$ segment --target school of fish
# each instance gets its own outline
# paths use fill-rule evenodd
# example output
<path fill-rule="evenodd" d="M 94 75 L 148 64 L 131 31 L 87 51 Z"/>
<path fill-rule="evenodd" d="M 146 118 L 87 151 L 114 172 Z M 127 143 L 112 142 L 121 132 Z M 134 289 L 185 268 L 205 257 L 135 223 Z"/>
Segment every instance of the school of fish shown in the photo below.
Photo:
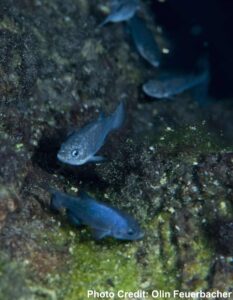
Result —
<path fill-rule="evenodd" d="M 139 224 L 133 217 L 117 208 L 102 202 L 97 201 L 85 192 L 79 193 L 77 197 L 72 196 L 50 188 L 51 194 L 51 209 L 58 211 L 65 208 L 68 221 L 76 227 L 85 226 L 89 227 L 95 239 L 101 239 L 107 237 L 112 237 L 116 239 L 132 241 L 143 238 L 144 233 Z M 120 128 L 124 122 L 125 116 L 125 107 L 122 100 L 118 105 L 113 113 L 108 116 L 101 112 L 98 118 L 83 126 L 82 128 L 73 130 L 61 145 L 56 157 L 62 164 L 78 167 L 87 163 L 100 163 L 106 159 L 98 153 L 104 144 L 107 137 L 111 132 Z M 137 0 L 110 0 L 110 13 L 98 27 L 101 28 L 109 23 L 117 23 L 124 22 L 129 31 L 136 49 L 140 55 L 152 68 L 161 68 L 162 54 L 152 31 L 147 27 L 146 22 L 138 13 L 142 4 Z M 174 99 L 173 97 L 187 90 L 208 82 L 209 73 L 205 63 L 205 67 L 199 68 L 199 72 L 186 73 L 180 73 L 163 70 L 161 75 L 149 80 L 142 85 L 142 89 L 145 94 L 153 98 L 162 99 Z"/>
<path fill-rule="evenodd" d="M 162 54 L 152 31 L 148 28 L 144 19 L 137 13 L 142 5 L 139 1 L 133 0 L 110 0 L 110 4 L 112 8 L 110 13 L 101 24 L 101 26 L 111 22 L 121 22 L 125 21 L 131 35 L 134 45 L 141 57 L 147 61 L 151 66 L 157 68 L 161 66 L 162 62 Z M 179 94 L 187 90 L 195 87 L 199 85 L 208 86 L 209 80 L 209 76 L 208 62 L 205 63 L 205 68 L 200 68 L 199 72 L 193 72 L 189 73 L 185 72 L 181 73 L 179 72 L 167 71 L 166 76 L 162 76 L 158 78 L 154 78 L 143 84 L 142 89 L 144 93 L 150 97 L 158 99 L 170 99 Z M 207 61 L 207 58 L 204 59 Z"/>

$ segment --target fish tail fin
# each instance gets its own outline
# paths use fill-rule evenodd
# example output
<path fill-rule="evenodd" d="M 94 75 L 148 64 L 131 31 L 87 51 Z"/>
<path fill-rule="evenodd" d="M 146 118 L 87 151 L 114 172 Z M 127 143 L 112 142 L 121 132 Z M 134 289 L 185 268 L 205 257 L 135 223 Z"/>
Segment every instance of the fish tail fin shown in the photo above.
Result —
<path fill-rule="evenodd" d="M 117 129 L 121 127 L 123 123 L 125 116 L 125 106 L 123 101 L 121 101 L 116 110 L 112 115 L 110 118 L 111 125 L 112 129 Z"/>
<path fill-rule="evenodd" d="M 210 67 L 209 62 L 209 58 L 207 54 L 202 55 L 200 58 L 199 58 L 197 62 L 197 66 L 201 72 L 202 71 L 208 69 L 208 71 Z"/>
<path fill-rule="evenodd" d="M 207 55 L 208 54 L 204 54 L 201 58 L 200 57 L 197 63 L 197 67 L 199 70 L 199 79 L 200 83 L 202 83 L 206 82 L 207 86 L 209 84 L 210 78 L 210 66 L 209 59 Z"/>

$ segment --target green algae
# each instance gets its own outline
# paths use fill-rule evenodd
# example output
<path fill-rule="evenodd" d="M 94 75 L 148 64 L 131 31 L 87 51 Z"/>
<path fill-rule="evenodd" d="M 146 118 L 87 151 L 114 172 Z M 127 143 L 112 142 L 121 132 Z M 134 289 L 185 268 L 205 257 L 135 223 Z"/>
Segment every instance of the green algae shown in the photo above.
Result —
<path fill-rule="evenodd" d="M 0 255 L 0 299 L 9 300 L 15 299 L 24 300 L 28 300 L 32 299 L 30 291 L 26 282 L 26 269 L 24 264 L 19 262 L 13 261 L 11 261 L 9 257 L 6 256 L 6 254 L 1 252 Z"/>
<path fill-rule="evenodd" d="M 129 243 L 124 243 L 108 239 L 98 242 L 93 241 L 90 235 L 86 230 L 79 232 L 74 232 L 70 227 L 60 228 L 57 233 L 54 231 L 49 234 L 50 247 L 58 250 L 57 246 L 68 245 L 68 252 L 66 256 L 66 262 L 61 262 L 62 267 L 59 274 L 50 274 L 48 283 L 56 286 L 56 295 L 57 299 L 75 299 L 79 300 L 87 298 L 87 290 L 94 290 L 98 292 L 105 291 L 114 292 L 116 295 L 118 290 L 131 291 L 136 291 L 141 288 L 150 294 L 154 290 L 172 291 L 178 289 L 188 290 L 189 289 L 196 290 L 207 288 L 208 283 L 207 279 L 212 259 L 212 252 L 202 235 L 191 242 L 191 250 L 190 258 L 184 256 L 188 255 L 182 252 L 177 244 L 174 240 L 174 230 L 170 213 L 161 212 L 147 227 L 147 236 L 145 241 Z M 146 253 L 142 260 L 147 263 L 142 263 L 136 259 L 138 250 L 145 247 Z M 182 273 L 179 265 L 181 258 L 186 258 Z M 184 283 L 193 282 L 192 288 L 188 285 Z"/>
<path fill-rule="evenodd" d="M 175 129 L 168 127 L 155 139 L 155 145 L 157 146 L 158 150 L 165 151 L 167 155 L 172 154 L 176 154 L 178 159 L 182 159 L 188 161 L 186 162 L 195 163 L 200 154 L 204 155 L 205 154 L 213 153 L 220 150 L 225 149 L 220 139 L 213 133 L 209 132 L 205 123 L 193 126 L 187 126 L 179 127 Z"/>
<path fill-rule="evenodd" d="M 171 227 L 171 223 L 170 214 L 166 213 L 160 213 L 153 223 L 153 228 L 158 231 L 158 244 L 153 246 L 148 255 L 149 269 L 151 273 L 149 277 L 152 278 L 152 283 L 156 289 L 171 291 L 179 287 L 179 280 L 180 276 L 179 271 L 177 267 L 177 251 L 176 246 L 172 239 L 173 234 L 173 230 Z"/>
<path fill-rule="evenodd" d="M 116 294 L 118 290 L 131 291 L 135 291 L 142 287 L 150 293 L 153 289 L 169 291 L 179 288 L 181 283 L 180 279 L 181 275 L 178 266 L 178 258 L 177 247 L 173 241 L 173 230 L 169 213 L 161 213 L 147 227 L 148 239 L 144 242 L 126 243 L 122 243 L 118 241 L 106 240 L 99 243 L 92 241 L 89 234 L 86 240 L 82 241 L 79 233 L 74 233 L 73 231 L 61 229 L 61 232 L 56 237 L 61 237 L 61 242 L 56 238 L 56 244 L 66 244 L 65 237 L 70 241 L 69 246 L 69 254 L 67 270 L 61 273 L 57 282 L 59 289 L 58 299 L 84 299 L 87 295 L 87 291 L 93 289 L 100 292 L 105 290 L 112 291 Z M 208 254 L 208 250 L 202 240 L 194 243 L 194 251 L 197 251 L 195 261 L 187 265 L 187 269 L 197 275 L 200 270 L 200 264 L 204 264 L 200 275 L 205 279 L 209 267 Z M 140 247 L 148 247 L 146 257 L 146 266 L 136 261 L 136 253 Z M 151 232 L 156 232 L 156 239 L 151 239 Z"/>
<path fill-rule="evenodd" d="M 51 300 L 57 300 L 56 292 L 53 290 L 48 289 L 44 287 L 37 285 L 39 286 L 32 286 L 34 285 L 30 286 L 29 287 L 31 294 L 32 292 L 30 300 L 40 300 L 44 299 Z"/>
<path fill-rule="evenodd" d="M 102 245 L 98 245 L 92 242 L 74 246 L 72 249 L 72 258 L 71 269 L 68 276 L 68 283 L 69 285 L 64 295 L 64 299 L 82 299 L 87 297 L 87 291 L 94 289 L 99 292 L 107 290 L 116 292 L 121 289 L 127 291 L 136 290 L 139 285 L 139 270 L 136 263 L 134 255 L 135 253 L 135 245 L 125 245 L 117 244 L 107 247 Z"/>
<path fill-rule="evenodd" d="M 210 271 L 211 265 L 214 258 L 213 255 L 213 249 L 208 245 L 206 239 L 201 233 L 200 236 L 196 237 L 195 240 L 190 241 L 190 247 L 192 250 L 192 256 L 188 262 L 185 266 L 183 270 L 183 275 L 185 279 L 181 287 L 186 290 L 191 289 L 195 291 L 206 289 L 209 287 L 208 278 Z"/>
<path fill-rule="evenodd" d="M 56 295 L 58 299 L 75 299 L 79 300 L 87 298 L 87 291 L 94 289 L 99 292 L 106 290 L 116 292 L 120 289 L 127 291 L 136 290 L 140 283 L 140 269 L 137 264 L 135 254 L 139 243 L 127 243 L 119 242 L 109 239 L 99 242 L 94 242 L 87 230 L 78 230 L 75 233 L 71 226 L 57 228 L 57 231 L 50 231 L 48 235 L 44 234 L 43 239 L 48 241 L 49 248 L 56 249 L 62 249 L 65 245 L 69 248 L 65 256 L 65 261 L 61 261 L 59 274 L 55 273 L 50 273 L 45 284 L 47 289 L 53 283 L 56 287 Z"/>
<path fill-rule="evenodd" d="M 74 232 L 73 228 L 69 226 L 62 227 L 58 223 L 53 230 L 44 232 L 41 236 L 42 240 L 38 239 L 38 243 L 42 245 L 46 239 L 47 247 L 53 251 L 60 251 L 64 246 L 68 247 L 68 251 L 64 256 L 55 272 L 46 275 L 43 286 L 40 281 L 29 282 L 29 287 L 31 299 L 52 299 L 77 300 L 87 299 L 87 290 L 94 290 L 98 292 L 107 291 L 116 293 L 120 290 L 132 292 L 141 289 L 146 290 L 150 296 L 153 290 L 171 291 L 181 288 L 181 275 L 178 266 L 179 253 L 176 244 L 173 239 L 174 229 L 171 222 L 171 213 L 160 213 L 147 227 L 147 237 L 145 241 L 126 243 L 109 239 L 98 242 L 93 241 L 90 235 L 86 230 Z M 194 275 L 199 278 L 195 290 L 207 287 L 207 277 L 211 260 L 211 252 L 203 238 L 201 236 L 200 239 L 193 241 L 191 246 L 193 251 L 192 260 L 187 261 L 184 269 L 186 280 L 191 281 Z M 144 247 L 147 249 L 144 259 L 146 264 L 139 262 L 136 258 L 138 250 Z M 50 264 L 49 256 L 47 263 Z M 188 287 L 182 286 L 183 290 Z M 152 299 L 149 295 L 148 299 Z"/>

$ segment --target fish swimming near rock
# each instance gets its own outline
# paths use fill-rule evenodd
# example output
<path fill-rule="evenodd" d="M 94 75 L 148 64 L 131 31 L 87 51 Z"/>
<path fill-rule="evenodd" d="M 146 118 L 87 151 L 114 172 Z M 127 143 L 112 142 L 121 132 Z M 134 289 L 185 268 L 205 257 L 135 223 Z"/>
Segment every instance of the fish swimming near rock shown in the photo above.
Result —
<path fill-rule="evenodd" d="M 195 87 L 202 84 L 208 83 L 209 79 L 209 74 L 208 70 L 204 70 L 196 74 L 194 73 L 181 73 L 183 74 L 176 73 L 164 74 L 159 76 L 158 78 L 152 79 L 145 83 L 142 88 L 145 94 L 151 97 L 160 99 L 165 98 L 172 98 L 177 95 L 182 93 L 187 90 Z"/>
<path fill-rule="evenodd" d="M 105 237 L 110 236 L 122 240 L 136 240 L 141 239 L 144 235 L 137 221 L 131 216 L 123 212 L 118 209 L 97 201 L 84 192 L 80 193 L 78 197 L 74 197 L 57 191 L 53 191 L 51 201 L 51 209 L 56 210 L 56 211 L 65 208 L 67 213 L 68 219 L 72 224 L 77 226 L 81 226 L 85 225 L 91 228 L 93 235 L 95 239 L 101 239 Z"/>
<path fill-rule="evenodd" d="M 103 27 L 105 25 L 110 22 L 119 22 L 126 21 L 133 17 L 139 7 L 139 0 L 123 0 L 119 1 L 115 1 L 113 3 L 112 1 L 111 12 L 106 18 L 99 26 L 99 27 Z"/>
<path fill-rule="evenodd" d="M 78 131 L 74 131 L 62 145 L 57 155 L 58 160 L 64 163 L 75 166 L 82 165 L 88 162 L 99 162 L 105 159 L 101 156 L 95 156 L 98 150 L 103 146 L 105 139 L 109 133 L 113 130 L 120 128 L 124 120 L 125 111 L 123 102 L 121 102 L 113 114 L 107 117 L 102 114 L 101 113 L 98 119 L 88 124 L 79 130 Z"/>
<path fill-rule="evenodd" d="M 127 23 L 134 42 L 136 48 L 142 57 L 153 66 L 155 67 L 159 67 L 161 59 L 161 53 L 152 33 L 148 28 L 145 23 L 145 21 L 136 15 L 134 17 L 130 19 Z"/>

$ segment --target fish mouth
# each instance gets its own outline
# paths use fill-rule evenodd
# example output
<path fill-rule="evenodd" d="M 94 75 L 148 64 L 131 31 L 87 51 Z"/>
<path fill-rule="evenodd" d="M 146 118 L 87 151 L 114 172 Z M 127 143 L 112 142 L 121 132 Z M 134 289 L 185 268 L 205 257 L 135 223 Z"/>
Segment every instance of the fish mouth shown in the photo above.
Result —
<path fill-rule="evenodd" d="M 62 162 L 64 163 L 68 163 L 67 162 L 64 158 L 61 153 L 58 153 L 57 155 L 57 159 Z"/>
<path fill-rule="evenodd" d="M 57 155 L 57 158 L 60 162 L 71 165 L 72 166 L 79 166 L 84 164 L 86 162 L 78 161 L 70 161 L 64 158 L 64 155 L 61 155 L 63 154 L 59 152 Z"/>
<path fill-rule="evenodd" d="M 127 240 L 131 241 L 129 240 L 133 241 L 136 240 L 134 241 L 139 240 L 141 240 L 144 236 L 145 235 L 144 232 L 141 232 L 136 235 L 130 238 L 128 237 L 125 239 Z"/>
<path fill-rule="evenodd" d="M 140 232 L 137 237 L 136 239 L 138 240 L 143 238 L 145 235 L 145 233 L 144 232 Z"/>

